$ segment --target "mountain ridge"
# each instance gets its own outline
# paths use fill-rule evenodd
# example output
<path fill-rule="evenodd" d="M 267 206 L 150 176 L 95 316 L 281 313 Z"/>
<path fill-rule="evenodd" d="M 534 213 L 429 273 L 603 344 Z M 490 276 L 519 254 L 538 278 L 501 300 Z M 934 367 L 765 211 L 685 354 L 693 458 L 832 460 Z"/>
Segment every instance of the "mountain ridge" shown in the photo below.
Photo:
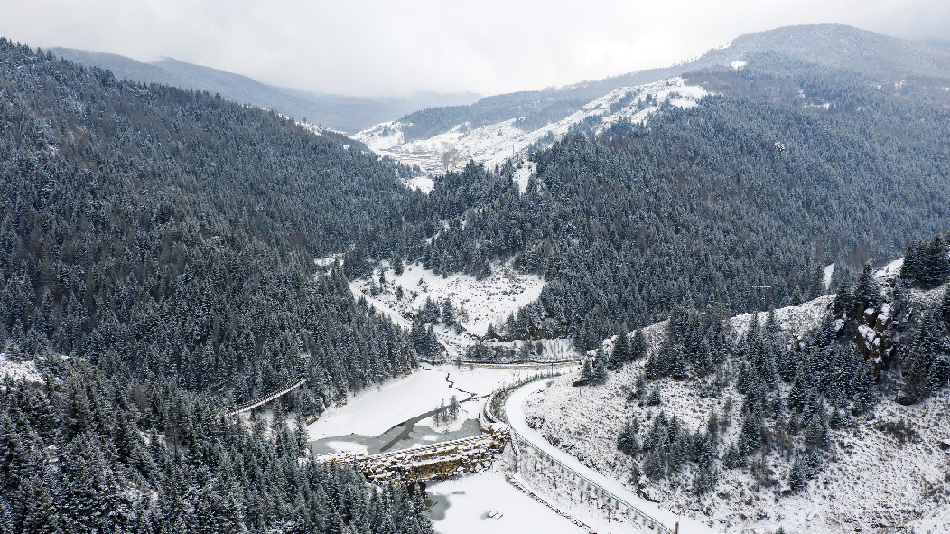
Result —
<path fill-rule="evenodd" d="M 560 87 L 533 91 L 523 91 L 486 97 L 470 105 L 419 110 L 393 122 L 400 125 L 407 141 L 429 138 L 463 125 L 474 128 L 523 116 L 528 125 L 540 126 L 565 118 L 587 103 L 616 89 L 641 85 L 683 75 L 690 72 L 731 68 L 764 52 L 783 54 L 793 59 L 846 70 L 861 71 L 879 77 L 898 79 L 909 77 L 950 77 L 950 50 L 943 49 L 839 24 L 792 25 L 761 32 L 740 35 L 726 46 L 709 50 L 698 58 L 668 67 L 631 72 L 599 80 L 588 80 Z M 883 63 L 869 60 L 868 50 L 875 50 L 874 58 L 893 56 L 898 60 Z M 919 56 L 923 59 L 911 61 L 902 58 Z"/>
<path fill-rule="evenodd" d="M 54 54 L 78 63 L 110 70 L 119 78 L 142 83 L 156 83 L 185 89 L 207 91 L 213 95 L 218 93 L 229 100 L 274 110 L 298 120 L 350 133 L 422 107 L 455 104 L 470 101 L 479 96 L 472 93 L 447 93 L 419 92 L 409 98 L 371 98 L 321 93 L 273 86 L 243 75 L 168 58 L 147 62 L 138 61 L 118 54 L 55 47 L 48 50 Z"/>

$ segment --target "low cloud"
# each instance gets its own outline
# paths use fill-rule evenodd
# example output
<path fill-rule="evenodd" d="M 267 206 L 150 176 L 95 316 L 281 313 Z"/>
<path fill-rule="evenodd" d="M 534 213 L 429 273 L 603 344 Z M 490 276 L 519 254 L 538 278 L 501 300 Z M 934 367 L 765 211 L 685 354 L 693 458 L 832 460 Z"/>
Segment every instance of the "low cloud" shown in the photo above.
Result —
<path fill-rule="evenodd" d="M 669 2 L 610 0 L 552 2 L 496 0 L 448 2 L 430 0 L 322 2 L 287 0 L 280 2 L 153 0 L 134 2 L 111 0 L 36 0 L 5 6 L 0 22 L 0 35 L 35 46 L 60 46 L 117 53 L 145 61 L 163 56 L 244 74 L 272 84 L 309 90 L 369 96 L 406 95 L 419 90 L 468 91 L 490 94 L 558 85 L 673 64 L 696 56 L 741 34 L 792 24 L 838 22 L 896 36 L 950 40 L 950 5 L 937 5 L 931 0 L 896 1 L 794 2 L 673 0 Z"/>

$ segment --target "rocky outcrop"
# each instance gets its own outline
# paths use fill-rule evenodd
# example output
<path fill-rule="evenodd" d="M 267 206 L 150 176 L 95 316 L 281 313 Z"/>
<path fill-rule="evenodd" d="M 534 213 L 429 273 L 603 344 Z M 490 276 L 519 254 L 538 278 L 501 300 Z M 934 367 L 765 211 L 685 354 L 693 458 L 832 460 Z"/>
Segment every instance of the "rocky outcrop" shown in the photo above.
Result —
<path fill-rule="evenodd" d="M 889 328 L 892 323 L 890 304 L 886 303 L 876 308 L 868 308 L 855 320 L 856 326 L 852 340 L 859 351 L 873 366 L 876 376 L 893 354 L 893 332 Z"/>

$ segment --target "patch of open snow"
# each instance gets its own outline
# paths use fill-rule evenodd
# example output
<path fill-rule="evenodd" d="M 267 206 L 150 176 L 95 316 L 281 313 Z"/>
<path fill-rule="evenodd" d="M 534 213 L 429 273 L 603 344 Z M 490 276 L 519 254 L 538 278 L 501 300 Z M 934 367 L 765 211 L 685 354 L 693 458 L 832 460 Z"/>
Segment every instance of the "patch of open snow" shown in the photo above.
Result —
<path fill-rule="evenodd" d="M 483 472 L 436 482 L 427 487 L 427 493 L 444 496 L 449 501 L 443 517 L 433 521 L 434 530 L 440 534 L 481 534 L 488 532 L 495 534 L 522 534 L 534 532 L 557 534 L 577 534 L 586 532 L 567 519 L 554 513 L 543 504 L 536 501 L 507 482 L 503 474 L 496 472 Z"/>
<path fill-rule="evenodd" d="M 8 377 L 16 381 L 26 381 L 36 383 L 43 383 L 42 377 L 38 370 L 34 361 L 28 360 L 18 362 L 8 359 L 7 353 L 0 353 L 0 382 Z"/>
<path fill-rule="evenodd" d="M 368 450 L 367 446 L 361 444 L 343 441 L 331 441 L 324 443 L 336 450 L 336 453 L 361 454 L 368 454 Z"/>
<path fill-rule="evenodd" d="M 434 182 L 431 177 L 423 175 L 419 175 L 405 181 L 406 186 L 410 189 L 417 189 L 422 192 L 428 194 L 434 189 Z"/>
<path fill-rule="evenodd" d="M 875 272 L 874 277 L 878 279 L 892 279 L 898 275 L 903 264 L 905 258 L 900 258 L 890 262 L 889 264 Z"/>
<path fill-rule="evenodd" d="M 834 299 L 834 295 L 824 295 L 801 305 L 784 307 L 775 310 L 776 320 L 783 332 L 793 335 L 811 330 L 819 325 L 824 315 L 831 305 Z M 753 314 L 741 314 L 731 318 L 730 322 L 737 337 L 745 334 L 748 330 Z M 760 312 L 756 314 L 760 325 L 764 325 L 768 315 L 767 312 Z"/>
<path fill-rule="evenodd" d="M 823 273 L 823 284 L 825 292 L 830 291 L 832 282 L 835 269 L 835 264 L 833 263 L 824 268 Z"/>
<path fill-rule="evenodd" d="M 456 419 L 443 424 L 436 424 L 434 417 L 426 417 L 419 421 L 417 425 L 431 428 L 435 432 L 441 434 L 459 431 L 466 420 L 475 419 L 479 418 L 479 411 L 472 406 L 468 410 L 460 408 L 459 415 Z M 468 396 L 456 394 L 456 398 L 461 401 Z M 448 407 L 449 403 L 446 401 L 444 406 Z"/>
<path fill-rule="evenodd" d="M 747 61 L 738 60 L 736 61 L 732 61 L 729 65 L 735 70 L 739 70 L 747 65 Z"/>
<path fill-rule="evenodd" d="M 313 261 L 316 266 L 325 268 L 333 265 L 338 260 L 342 261 L 344 255 L 340 254 L 335 254 L 322 258 L 315 258 Z"/>
<path fill-rule="evenodd" d="M 521 167 L 516 170 L 514 177 L 515 182 L 518 183 L 519 193 L 524 194 L 526 191 L 529 179 L 532 175 L 536 173 L 536 164 L 533 162 L 525 162 Z"/>
<path fill-rule="evenodd" d="M 382 268 L 375 270 L 371 279 L 361 279 L 351 282 L 350 288 L 356 298 L 365 297 L 369 303 L 404 327 L 410 326 L 415 313 L 422 308 L 427 298 L 431 298 L 436 304 L 440 304 L 447 298 L 451 301 L 462 326 L 466 331 L 480 336 L 486 333 L 490 324 L 500 324 L 510 314 L 538 299 L 544 286 L 544 280 L 538 276 L 518 273 L 511 265 L 496 264 L 491 267 L 491 275 L 481 281 L 469 275 L 458 274 L 442 277 L 418 264 L 406 266 L 403 273 L 398 276 L 384 261 Z M 396 288 L 402 288 L 403 298 L 397 298 Z M 380 273 L 384 275 L 385 283 L 379 286 Z M 380 291 L 373 296 L 373 285 Z M 452 335 L 447 330 L 444 335 Z"/>

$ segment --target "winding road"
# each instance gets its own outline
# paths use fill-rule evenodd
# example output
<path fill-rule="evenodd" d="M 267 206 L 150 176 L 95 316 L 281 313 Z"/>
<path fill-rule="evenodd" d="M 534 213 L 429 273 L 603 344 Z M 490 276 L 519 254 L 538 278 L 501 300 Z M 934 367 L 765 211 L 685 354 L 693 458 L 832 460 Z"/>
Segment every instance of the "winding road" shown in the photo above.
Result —
<path fill-rule="evenodd" d="M 513 434 L 517 433 L 525 440 L 552 457 L 574 472 L 592 481 L 646 513 L 672 529 L 677 521 L 677 514 L 661 507 L 654 503 L 643 499 L 627 488 L 618 480 L 606 476 L 582 464 L 576 457 L 561 450 L 547 441 L 540 432 L 530 427 L 526 421 L 525 404 L 529 397 L 546 389 L 544 381 L 529 383 L 513 391 L 505 401 L 505 412 Z M 679 534 L 708 533 L 719 532 L 698 521 L 686 518 L 679 518 Z"/>

